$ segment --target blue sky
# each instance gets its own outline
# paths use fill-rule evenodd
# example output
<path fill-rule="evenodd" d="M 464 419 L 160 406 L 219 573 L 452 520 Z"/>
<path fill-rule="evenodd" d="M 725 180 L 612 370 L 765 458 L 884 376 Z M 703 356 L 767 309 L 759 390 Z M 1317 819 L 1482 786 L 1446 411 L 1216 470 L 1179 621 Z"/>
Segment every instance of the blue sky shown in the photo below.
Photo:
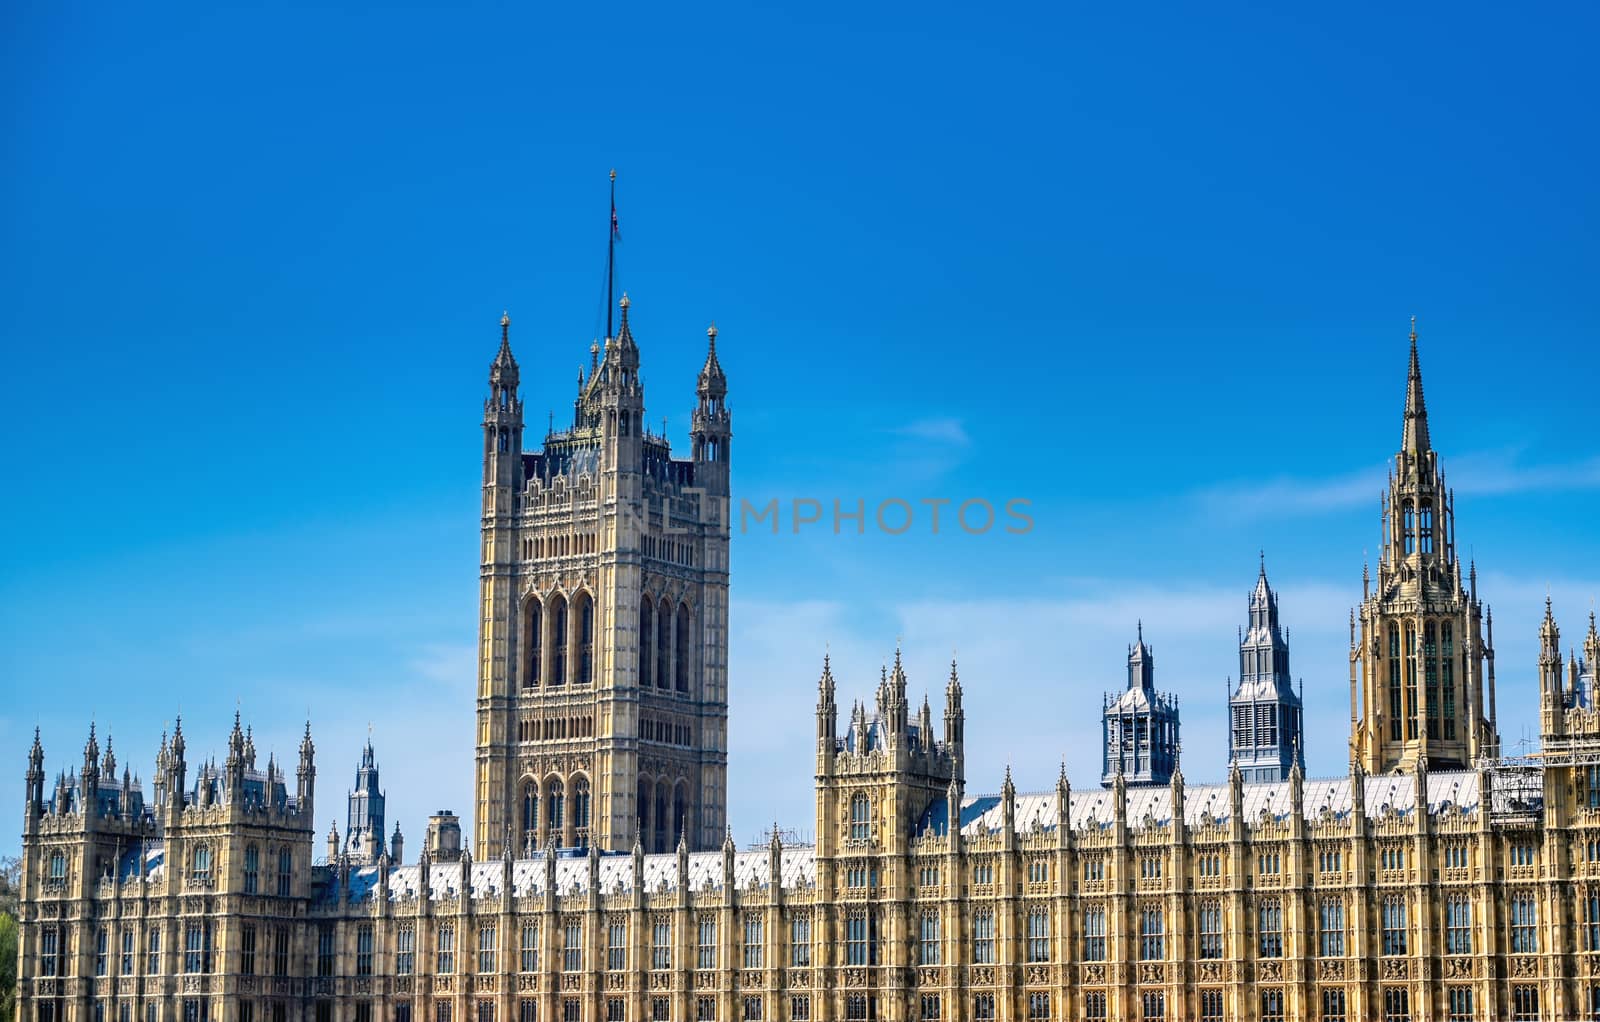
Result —
<path fill-rule="evenodd" d="M 480 404 L 502 309 L 509 309 L 532 423 L 569 408 L 577 369 L 602 325 L 606 170 L 619 168 L 619 283 L 630 292 L 650 408 L 682 449 L 707 322 L 717 321 L 736 429 L 734 487 L 752 500 L 1028 499 L 1036 527 L 1026 535 L 751 533 L 734 541 L 730 812 L 741 842 L 774 819 L 810 830 L 810 707 L 824 643 L 848 698 L 867 695 L 900 636 L 913 686 L 939 694 L 953 647 L 969 694 L 969 788 L 995 788 L 1008 761 L 1024 787 L 1047 787 L 1063 757 L 1078 786 L 1096 782 L 1099 693 L 1120 685 L 1136 618 L 1155 648 L 1157 681 L 1183 700 L 1186 774 L 1197 780 L 1223 772 L 1221 705 L 1259 549 L 1265 549 L 1310 707 L 1312 773 L 1343 771 L 1347 722 L 1346 615 L 1378 536 L 1377 497 L 1400 432 L 1408 317 L 1417 314 L 1434 439 L 1458 494 L 1458 530 L 1496 615 L 1502 730 L 1508 749 L 1536 730 L 1533 650 L 1547 586 L 1571 640 L 1600 589 L 1595 388 L 1599 318 L 1593 7 L 1412 6 L 1308 11 L 1225 5 L 1205 9 L 830 5 L 791 10 L 523 5 L 366 10 L 23 3 L 7 7 L 0 45 L 6 104 L 0 321 L 4 560 L 0 572 L 0 748 L 15 780 L 0 785 L 0 819 L 19 819 L 23 749 L 38 723 L 53 771 L 78 759 L 91 715 L 147 777 L 162 726 L 182 711 L 192 751 L 221 750 L 236 705 L 266 746 L 288 753 L 309 708 L 320 749 L 321 817 L 338 817 L 370 722 L 395 816 L 415 836 L 431 809 L 469 807 Z"/>

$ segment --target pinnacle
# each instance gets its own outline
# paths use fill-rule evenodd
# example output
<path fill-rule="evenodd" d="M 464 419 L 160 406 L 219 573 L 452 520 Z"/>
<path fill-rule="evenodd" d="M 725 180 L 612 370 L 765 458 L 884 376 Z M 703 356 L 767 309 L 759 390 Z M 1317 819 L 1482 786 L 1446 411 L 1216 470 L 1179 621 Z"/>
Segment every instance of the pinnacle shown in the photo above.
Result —
<path fill-rule="evenodd" d="M 1415 319 L 1413 316 L 1410 340 L 1410 352 L 1402 445 L 1402 452 L 1416 454 L 1431 449 L 1415 328 Z"/>

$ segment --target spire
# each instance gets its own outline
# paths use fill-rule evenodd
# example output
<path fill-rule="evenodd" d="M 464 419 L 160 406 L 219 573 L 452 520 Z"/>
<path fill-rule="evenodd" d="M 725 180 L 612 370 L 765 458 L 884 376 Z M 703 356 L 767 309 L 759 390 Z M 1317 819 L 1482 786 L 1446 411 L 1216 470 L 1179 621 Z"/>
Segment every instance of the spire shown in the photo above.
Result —
<path fill-rule="evenodd" d="M 616 207 L 615 190 L 616 172 L 614 168 L 610 172 L 610 217 L 608 235 L 608 250 L 606 292 L 607 317 L 606 334 L 608 342 L 612 336 L 612 315 L 611 311 L 614 292 L 614 261 L 615 245 L 619 237 L 619 231 Z M 624 324 L 626 324 L 626 307 L 624 303 Z"/>
<path fill-rule="evenodd" d="M 703 367 L 699 374 L 697 382 L 697 394 L 702 398 L 721 398 L 727 395 L 727 381 L 717 355 L 716 342 L 718 331 L 714 322 L 707 328 L 708 350 Z"/>
<path fill-rule="evenodd" d="M 491 365 L 490 380 L 492 388 L 502 388 L 514 392 L 518 384 L 519 371 L 509 343 L 509 328 L 511 321 L 508 313 L 504 311 L 500 323 L 502 334 L 498 351 Z"/>
<path fill-rule="evenodd" d="M 1407 453 L 1417 454 L 1431 449 L 1418 352 L 1415 316 L 1411 319 L 1410 356 L 1405 407 L 1403 436 L 1401 450 Z"/>

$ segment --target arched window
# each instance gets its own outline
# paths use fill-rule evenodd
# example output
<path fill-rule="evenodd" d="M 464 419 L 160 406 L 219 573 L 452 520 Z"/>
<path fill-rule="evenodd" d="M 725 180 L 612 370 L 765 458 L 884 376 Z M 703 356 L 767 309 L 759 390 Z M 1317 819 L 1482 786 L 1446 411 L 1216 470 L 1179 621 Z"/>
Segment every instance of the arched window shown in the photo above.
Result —
<path fill-rule="evenodd" d="M 581 685 L 589 685 L 593 677 L 594 605 L 592 598 L 586 593 L 581 593 L 574 597 L 574 608 L 577 614 L 577 671 L 576 684 Z"/>
<path fill-rule="evenodd" d="M 1417 638 L 1415 624 L 1407 623 L 1405 627 L 1404 643 L 1405 697 L 1406 735 L 1408 740 L 1416 739 L 1418 735 L 1418 689 Z"/>
<path fill-rule="evenodd" d="M 653 847 L 651 836 L 651 810 L 653 799 L 653 784 L 647 779 L 640 779 L 636 797 L 638 839 L 641 847 Z"/>
<path fill-rule="evenodd" d="M 1403 553 L 1408 556 L 1415 551 L 1415 511 L 1412 501 L 1408 500 L 1403 503 L 1402 525 L 1403 537 Z"/>
<path fill-rule="evenodd" d="M 1398 625 L 1392 622 L 1389 626 L 1388 660 L 1389 672 L 1389 697 L 1390 739 L 1396 741 L 1401 740 L 1403 711 L 1402 703 L 1400 635 Z"/>
<path fill-rule="evenodd" d="M 543 647 L 543 634 L 542 606 L 539 599 L 531 598 L 527 604 L 523 634 L 526 651 L 526 658 L 524 672 L 524 687 L 534 687 L 539 685 Z"/>
<path fill-rule="evenodd" d="M 687 825 L 687 814 L 689 810 L 689 803 L 687 785 L 682 782 L 675 788 L 672 815 L 672 839 L 674 848 L 683 839 Z"/>
<path fill-rule="evenodd" d="M 52 852 L 49 858 L 49 866 L 48 879 L 55 881 L 64 881 L 66 876 L 66 858 L 64 853 L 58 850 Z"/>
<path fill-rule="evenodd" d="M 660 688 L 670 688 L 672 684 L 670 671 L 671 635 L 672 616 L 670 605 L 663 601 L 664 612 L 657 615 L 656 660 L 657 683 Z"/>
<path fill-rule="evenodd" d="M 1440 676 L 1444 739 L 1453 740 L 1456 736 L 1456 707 L 1454 683 L 1455 678 L 1454 661 L 1455 654 L 1452 623 L 1446 621 L 1441 624 Z"/>
<path fill-rule="evenodd" d="M 244 894 L 258 894 L 260 862 L 259 848 L 254 844 L 250 844 L 245 848 L 244 857 Z"/>
<path fill-rule="evenodd" d="M 565 804 L 564 785 L 560 779 L 550 779 L 547 794 L 549 843 L 558 848 L 562 846 L 565 817 Z"/>
<path fill-rule="evenodd" d="M 289 897 L 292 892 L 293 870 L 293 853 L 291 848 L 285 847 L 279 851 L 277 885 L 277 897 Z"/>
<path fill-rule="evenodd" d="M 212 870 L 212 851 L 210 845 L 202 844 L 196 847 L 192 853 L 191 870 L 191 877 L 198 881 L 206 881 L 211 878 Z"/>
<path fill-rule="evenodd" d="M 573 781 L 573 796 L 572 813 L 575 831 L 575 844 L 582 849 L 588 847 L 590 820 L 590 788 L 588 780 L 581 775 Z"/>
<path fill-rule="evenodd" d="M 677 614 L 677 628 L 675 648 L 675 673 L 677 690 L 681 692 L 689 692 L 689 663 L 688 654 L 690 638 L 690 615 L 686 605 L 680 604 Z"/>
<path fill-rule="evenodd" d="M 565 686 L 567 676 L 568 620 L 568 606 L 564 597 L 558 594 L 551 598 L 550 611 L 553 625 L 551 633 L 553 648 L 553 664 L 549 684 L 554 687 Z"/>
<path fill-rule="evenodd" d="M 1430 502 L 1425 502 L 1421 506 L 1420 519 L 1421 552 L 1425 554 L 1433 553 L 1433 509 Z"/>
<path fill-rule="evenodd" d="M 537 846 L 538 805 L 539 799 L 537 785 L 530 779 L 523 784 L 521 824 L 523 846 L 526 851 Z"/>
<path fill-rule="evenodd" d="M 870 838 L 871 806 L 869 798 L 863 794 L 858 794 L 852 797 L 850 808 L 850 836 L 852 840 L 864 841 Z"/>
<path fill-rule="evenodd" d="M 657 852 L 668 852 L 667 838 L 669 819 L 668 787 L 663 780 L 657 784 L 654 807 L 655 819 L 655 847 Z"/>
<path fill-rule="evenodd" d="M 640 672 L 639 683 L 642 688 L 648 688 L 652 684 L 654 660 L 652 645 L 654 637 L 654 626 L 653 607 L 649 596 L 644 596 L 641 601 L 638 626 L 639 644 L 639 668 Z"/>
<path fill-rule="evenodd" d="M 1429 739 L 1438 739 L 1441 733 L 1438 661 L 1438 653 L 1435 622 L 1427 621 L 1424 627 L 1424 677 L 1427 703 L 1426 716 L 1426 731 Z"/>

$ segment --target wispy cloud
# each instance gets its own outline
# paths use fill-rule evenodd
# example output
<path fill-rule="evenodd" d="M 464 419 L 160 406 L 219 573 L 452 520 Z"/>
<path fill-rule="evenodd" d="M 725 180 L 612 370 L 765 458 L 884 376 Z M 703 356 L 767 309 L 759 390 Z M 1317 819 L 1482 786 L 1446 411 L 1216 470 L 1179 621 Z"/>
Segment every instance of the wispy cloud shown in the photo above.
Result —
<path fill-rule="evenodd" d="M 971 440 L 961 419 L 952 417 L 934 417 L 916 420 L 895 428 L 892 432 L 900 436 L 962 448 L 970 446 Z"/>
<path fill-rule="evenodd" d="M 1385 486 L 1386 468 L 1375 468 L 1319 478 L 1280 477 L 1268 480 L 1223 483 L 1194 492 L 1193 499 L 1207 512 L 1240 521 L 1292 511 L 1310 513 L 1333 512 L 1376 503 Z M 1600 457 L 1565 463 L 1524 464 L 1517 450 L 1477 452 L 1445 460 L 1446 481 L 1461 495 L 1486 496 L 1538 492 L 1562 492 L 1600 489 Z"/>

